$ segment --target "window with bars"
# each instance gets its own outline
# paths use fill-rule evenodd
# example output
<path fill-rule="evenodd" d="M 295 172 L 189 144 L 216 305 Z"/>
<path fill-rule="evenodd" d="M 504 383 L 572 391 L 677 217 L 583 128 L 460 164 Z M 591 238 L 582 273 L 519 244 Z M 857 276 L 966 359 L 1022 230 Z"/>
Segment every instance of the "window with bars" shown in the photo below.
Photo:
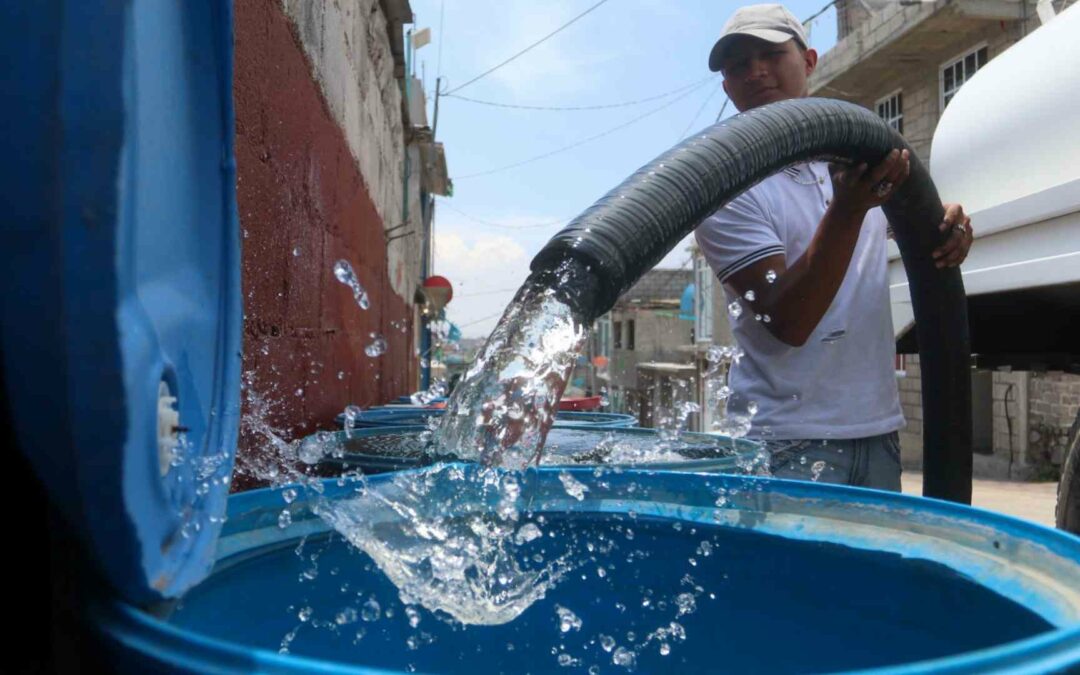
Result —
<path fill-rule="evenodd" d="M 875 106 L 877 114 L 893 128 L 902 134 L 904 133 L 903 118 L 903 98 L 902 91 L 898 91 L 878 101 Z"/>
<path fill-rule="evenodd" d="M 970 80 L 973 75 L 988 62 L 988 49 L 985 45 L 970 51 L 959 58 L 944 65 L 941 70 L 940 84 L 941 98 L 941 110 L 945 109 L 956 93 L 966 81 Z"/>

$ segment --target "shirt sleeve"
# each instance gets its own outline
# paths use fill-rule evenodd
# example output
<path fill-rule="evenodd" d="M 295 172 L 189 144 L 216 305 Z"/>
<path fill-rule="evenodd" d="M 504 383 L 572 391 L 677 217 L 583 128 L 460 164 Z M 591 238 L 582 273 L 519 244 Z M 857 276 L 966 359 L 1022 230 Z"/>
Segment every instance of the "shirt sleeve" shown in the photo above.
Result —
<path fill-rule="evenodd" d="M 699 247 L 718 279 L 723 283 L 735 273 L 767 257 L 785 254 L 785 249 L 779 237 L 776 226 L 757 197 L 752 191 L 742 194 L 711 215 L 696 228 L 695 235 Z"/>

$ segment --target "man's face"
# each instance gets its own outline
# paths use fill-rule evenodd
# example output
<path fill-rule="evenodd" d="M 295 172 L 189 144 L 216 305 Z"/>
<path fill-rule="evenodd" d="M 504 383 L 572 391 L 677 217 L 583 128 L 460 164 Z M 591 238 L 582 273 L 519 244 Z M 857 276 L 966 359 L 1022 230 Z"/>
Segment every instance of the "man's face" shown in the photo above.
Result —
<path fill-rule="evenodd" d="M 727 48 L 721 66 L 724 90 L 740 112 L 780 100 L 804 97 L 808 95 L 807 79 L 817 64 L 817 53 L 812 49 L 802 50 L 794 39 L 780 44 L 772 43 L 752 36 L 740 35 L 735 37 Z"/>

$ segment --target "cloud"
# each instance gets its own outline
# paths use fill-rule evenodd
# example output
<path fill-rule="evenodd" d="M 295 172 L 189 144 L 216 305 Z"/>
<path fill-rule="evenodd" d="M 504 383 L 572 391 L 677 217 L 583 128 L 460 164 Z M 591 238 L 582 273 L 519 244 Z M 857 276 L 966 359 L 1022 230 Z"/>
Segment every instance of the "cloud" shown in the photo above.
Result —
<path fill-rule="evenodd" d="M 494 327 L 502 311 L 528 276 L 530 260 L 559 229 L 560 225 L 536 228 L 529 226 L 558 220 L 552 216 L 519 214 L 505 216 L 485 215 L 483 220 L 518 229 L 497 229 L 481 225 L 459 213 L 443 208 L 440 212 L 435 238 L 435 273 L 447 277 L 454 286 L 454 298 L 447 307 L 447 318 L 461 327 L 465 337 L 486 337 Z M 672 268 L 683 266 L 689 255 L 688 248 L 694 238 L 690 235 L 681 242 L 659 263 L 657 267 Z"/>
<path fill-rule="evenodd" d="M 441 228 L 435 237 L 435 272 L 450 279 L 454 287 L 454 297 L 447 309 L 448 318 L 460 326 L 465 337 L 480 337 L 489 334 L 501 313 L 527 275 L 530 257 L 525 248 L 510 236 L 485 234 L 467 235 Z"/>

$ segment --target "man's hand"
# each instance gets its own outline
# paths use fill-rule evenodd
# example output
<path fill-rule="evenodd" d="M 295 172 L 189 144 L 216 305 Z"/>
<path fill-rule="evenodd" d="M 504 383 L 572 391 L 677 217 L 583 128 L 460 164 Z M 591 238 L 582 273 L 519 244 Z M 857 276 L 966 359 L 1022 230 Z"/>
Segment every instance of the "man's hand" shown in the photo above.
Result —
<path fill-rule="evenodd" d="M 832 176 L 834 192 L 833 202 L 835 207 L 849 214 L 862 216 L 871 209 L 880 206 L 889 200 L 908 176 L 910 172 L 909 151 L 894 149 L 879 163 L 870 169 L 865 163 L 849 167 L 829 166 Z"/>
<path fill-rule="evenodd" d="M 939 225 L 939 230 L 943 232 L 950 231 L 950 235 L 944 244 L 932 253 L 937 268 L 954 267 L 959 266 L 966 258 L 973 240 L 973 231 L 970 218 L 966 216 L 961 205 L 957 204 L 945 204 L 945 214 L 943 222 Z"/>

